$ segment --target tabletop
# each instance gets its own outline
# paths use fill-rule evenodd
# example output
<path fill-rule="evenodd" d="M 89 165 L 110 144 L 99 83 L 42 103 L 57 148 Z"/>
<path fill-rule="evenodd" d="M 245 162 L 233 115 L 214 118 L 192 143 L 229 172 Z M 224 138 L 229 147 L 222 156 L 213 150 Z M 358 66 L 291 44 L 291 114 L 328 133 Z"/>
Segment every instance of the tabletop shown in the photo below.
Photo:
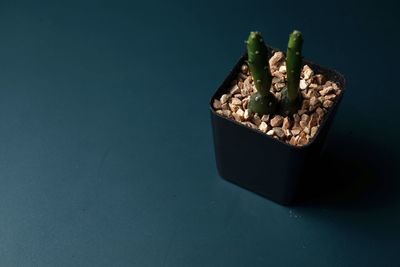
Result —
<path fill-rule="evenodd" d="M 370 2 L 272 1 L 154 1 L 116 1 L 14 1 L 0 4 L 0 266 L 399 266 L 400 217 L 399 148 L 398 89 L 397 72 L 399 35 L 396 5 L 388 1 Z M 285 50 L 288 34 L 294 29 L 302 30 L 304 38 L 303 54 L 308 60 L 339 70 L 346 77 L 347 89 L 329 136 L 323 158 L 330 168 L 320 176 L 329 185 L 324 193 L 296 206 L 284 207 L 222 180 L 216 170 L 208 105 L 209 98 L 245 49 L 243 42 L 251 30 L 260 30 L 268 44 Z"/>

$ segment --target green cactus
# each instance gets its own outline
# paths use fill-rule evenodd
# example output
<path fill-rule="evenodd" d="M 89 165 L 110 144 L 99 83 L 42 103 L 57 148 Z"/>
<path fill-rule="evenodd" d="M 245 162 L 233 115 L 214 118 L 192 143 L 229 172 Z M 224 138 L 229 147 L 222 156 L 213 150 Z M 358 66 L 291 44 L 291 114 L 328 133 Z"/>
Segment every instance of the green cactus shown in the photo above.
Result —
<path fill-rule="evenodd" d="M 301 52 L 303 40 L 301 32 L 295 30 L 290 34 L 289 39 L 286 57 L 287 84 L 287 87 L 282 90 L 282 96 L 280 105 L 281 113 L 284 115 L 290 115 L 296 113 L 300 107 L 301 103 L 301 96 L 299 88 L 300 77 L 302 62 Z"/>
<path fill-rule="evenodd" d="M 269 53 L 260 33 L 258 32 L 251 32 L 246 42 L 247 44 L 248 62 L 251 74 L 252 75 L 257 92 L 253 94 L 250 98 L 249 104 L 249 108 L 251 111 L 262 115 L 267 114 L 271 114 L 275 113 L 278 105 L 277 101 L 275 97 L 270 91 L 272 81 L 272 77 L 269 69 L 269 65 L 268 61 L 269 57 Z"/>

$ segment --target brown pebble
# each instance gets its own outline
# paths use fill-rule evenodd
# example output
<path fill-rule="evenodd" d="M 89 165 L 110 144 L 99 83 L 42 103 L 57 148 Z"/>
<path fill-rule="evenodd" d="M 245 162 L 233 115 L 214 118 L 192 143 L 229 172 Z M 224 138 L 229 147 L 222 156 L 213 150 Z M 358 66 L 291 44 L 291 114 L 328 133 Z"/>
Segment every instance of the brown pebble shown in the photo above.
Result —
<path fill-rule="evenodd" d="M 305 114 L 304 113 L 301 117 L 301 121 L 306 121 L 307 123 L 309 119 L 309 115 Z"/>
<path fill-rule="evenodd" d="M 214 98 L 213 105 L 214 109 L 221 109 L 221 102 L 219 100 L 215 99 Z"/>
<path fill-rule="evenodd" d="M 301 115 L 305 114 L 309 111 L 307 110 L 302 109 L 298 111 L 298 114 Z"/>
<path fill-rule="evenodd" d="M 303 127 L 303 129 L 307 126 L 309 119 L 309 115 L 305 114 L 304 113 L 301 117 L 300 125 L 302 129 Z"/>
<path fill-rule="evenodd" d="M 279 115 L 275 115 L 271 120 L 270 123 L 272 127 L 278 127 L 282 125 L 283 121 L 283 117 Z"/>
<path fill-rule="evenodd" d="M 315 126 L 317 126 L 318 122 L 318 115 L 315 113 L 313 113 L 310 118 L 308 125 L 308 129 L 309 127 L 310 129 Z"/>
<path fill-rule="evenodd" d="M 305 133 L 303 132 L 301 132 L 299 136 L 299 138 L 297 142 L 297 145 L 304 145 L 308 143 L 307 137 Z"/>
<path fill-rule="evenodd" d="M 230 110 L 221 110 L 223 111 L 223 115 L 227 117 L 230 117 L 232 113 Z"/>
<path fill-rule="evenodd" d="M 284 54 L 281 52 L 275 52 L 273 56 L 269 59 L 269 63 L 271 68 L 275 69 L 278 67 L 276 66 L 279 61 L 284 58 Z"/>
<path fill-rule="evenodd" d="M 310 133 L 311 137 L 314 137 L 318 129 L 319 128 L 315 126 L 311 128 L 311 135 Z"/>
<path fill-rule="evenodd" d="M 254 129 L 258 129 L 258 127 L 252 123 L 247 121 L 243 121 L 245 122 L 240 122 L 245 125 L 246 125 L 246 126 L 251 128 Z"/>
<path fill-rule="evenodd" d="M 333 104 L 334 103 L 330 100 L 325 100 L 323 103 L 323 107 L 328 108 L 330 108 Z"/>
<path fill-rule="evenodd" d="M 261 118 L 262 121 L 267 122 L 268 122 L 269 118 L 269 115 L 263 115 Z"/>
<path fill-rule="evenodd" d="M 279 71 L 276 71 L 272 73 L 272 76 L 276 77 L 280 79 L 280 81 L 284 81 L 285 79 L 285 75 Z"/>
<path fill-rule="evenodd" d="M 235 113 L 232 113 L 232 115 L 235 120 L 240 122 L 243 121 L 243 116 L 242 118 L 239 114 Z"/>
<path fill-rule="evenodd" d="M 292 135 L 295 135 L 293 136 L 298 135 L 301 131 L 301 129 L 299 128 L 295 128 L 291 130 Z"/>
<path fill-rule="evenodd" d="M 242 105 L 243 109 L 247 109 L 248 104 L 249 100 L 248 97 L 244 98 L 242 101 Z"/>
<path fill-rule="evenodd" d="M 308 80 L 314 73 L 312 69 L 307 65 L 306 64 L 303 68 L 303 71 L 304 79 Z"/>
<path fill-rule="evenodd" d="M 336 95 L 334 94 L 331 94 L 327 95 L 323 98 L 326 100 L 332 100 L 336 98 Z"/>
<path fill-rule="evenodd" d="M 240 80 L 237 84 L 240 90 L 241 88 L 241 91 L 244 87 L 244 83 L 241 81 Z"/>
<path fill-rule="evenodd" d="M 284 77 L 280 77 L 276 76 L 272 78 L 272 82 L 273 84 L 278 83 L 284 82 Z M 278 73 L 282 75 L 284 75 L 279 72 L 276 72 L 274 73 Z"/>
<path fill-rule="evenodd" d="M 225 94 L 223 94 L 220 99 L 221 104 L 223 104 L 227 102 L 229 100 L 230 96 L 231 95 Z"/>
<path fill-rule="evenodd" d="M 250 117 L 252 115 L 250 110 L 249 109 L 245 109 L 244 114 L 243 116 L 245 120 L 248 120 Z"/>
<path fill-rule="evenodd" d="M 285 133 L 283 129 L 279 127 L 274 127 L 273 130 L 276 135 L 281 138 L 283 138 L 285 135 Z"/>
<path fill-rule="evenodd" d="M 324 113 L 325 113 L 323 109 L 319 107 L 319 108 L 316 109 L 316 112 L 320 117 L 324 115 Z"/>
<path fill-rule="evenodd" d="M 259 126 L 261 123 L 262 122 L 260 118 L 257 114 L 255 114 L 252 119 L 252 122 L 257 126 Z"/>
<path fill-rule="evenodd" d="M 246 80 L 243 84 L 243 88 L 241 90 L 242 95 L 244 96 L 248 96 L 252 94 L 253 92 L 253 88 L 251 84 L 251 83 Z"/>
<path fill-rule="evenodd" d="M 314 82 L 320 85 L 323 85 L 326 81 L 325 77 L 321 74 L 316 74 L 313 78 L 313 82 Z"/>
<path fill-rule="evenodd" d="M 261 123 L 258 128 L 259 128 L 259 130 L 265 133 L 267 132 L 268 128 L 268 124 L 264 122 L 261 122 Z"/>
<path fill-rule="evenodd" d="M 304 101 L 303 99 L 301 110 L 308 110 L 310 106 L 310 101 L 306 99 Z"/>
<path fill-rule="evenodd" d="M 286 130 L 290 128 L 291 127 L 291 123 L 288 117 L 284 117 L 283 123 L 282 125 L 282 129 Z"/>
<path fill-rule="evenodd" d="M 324 96 L 331 93 L 334 93 L 334 90 L 332 86 L 329 86 L 325 87 L 321 90 L 319 92 L 321 96 Z"/>
<path fill-rule="evenodd" d="M 231 95 L 235 94 L 240 93 L 240 89 L 238 85 L 236 83 L 230 90 L 230 94 L 233 94 Z"/>
<path fill-rule="evenodd" d="M 303 90 L 307 88 L 308 87 L 308 83 L 303 79 L 301 79 L 299 85 L 300 89 Z"/>
<path fill-rule="evenodd" d="M 269 130 L 266 134 L 270 136 L 274 135 L 274 130 Z"/>
<path fill-rule="evenodd" d="M 303 90 L 305 91 L 301 91 L 301 96 L 302 94 L 303 99 L 310 99 L 311 95 L 311 90 Z"/>
<path fill-rule="evenodd" d="M 242 104 L 242 101 L 240 99 L 236 98 L 232 98 L 231 101 L 231 102 L 233 105 L 237 105 L 238 106 Z"/>
<path fill-rule="evenodd" d="M 292 136 L 289 142 L 289 144 L 294 145 L 294 146 L 297 145 L 297 141 L 298 137 Z"/>
<path fill-rule="evenodd" d="M 232 112 L 236 112 L 239 108 L 239 107 L 230 103 L 229 102 L 229 107 Z"/>
<path fill-rule="evenodd" d="M 274 86 L 274 88 L 278 91 L 282 90 L 286 85 L 285 83 L 275 83 Z"/>
<path fill-rule="evenodd" d="M 320 104 L 320 101 L 316 98 L 318 97 L 312 96 L 310 99 L 310 106 L 316 106 Z"/>
<path fill-rule="evenodd" d="M 243 110 L 239 108 L 236 112 L 236 113 L 242 117 L 244 116 L 244 111 Z"/>

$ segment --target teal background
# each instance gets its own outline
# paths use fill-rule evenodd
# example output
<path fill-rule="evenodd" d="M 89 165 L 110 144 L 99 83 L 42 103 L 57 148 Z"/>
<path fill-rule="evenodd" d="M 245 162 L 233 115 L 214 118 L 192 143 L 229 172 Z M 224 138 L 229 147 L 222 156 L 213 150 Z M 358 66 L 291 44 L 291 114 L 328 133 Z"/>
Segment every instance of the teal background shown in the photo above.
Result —
<path fill-rule="evenodd" d="M 399 149 L 398 74 L 398 16 L 394 2 L 322 1 L 191 1 L 115 1 L 11 1 L 0 2 L 0 266 L 400 266 L 399 246 L 400 236 Z M 333 126 L 325 155 L 325 172 L 320 175 L 327 182 L 324 191 L 296 207 L 282 207 L 220 179 L 216 172 L 208 108 L 209 98 L 245 49 L 243 42 L 250 30 L 261 30 L 269 45 L 285 49 L 289 32 L 295 28 L 301 30 L 305 39 L 303 54 L 307 59 L 337 69 L 347 77 L 347 90 Z"/>

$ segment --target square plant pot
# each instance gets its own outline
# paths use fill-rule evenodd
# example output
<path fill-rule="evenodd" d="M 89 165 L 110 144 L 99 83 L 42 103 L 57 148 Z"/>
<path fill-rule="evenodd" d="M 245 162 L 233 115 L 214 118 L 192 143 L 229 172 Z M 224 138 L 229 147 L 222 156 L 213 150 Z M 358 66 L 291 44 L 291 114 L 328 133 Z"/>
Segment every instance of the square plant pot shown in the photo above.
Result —
<path fill-rule="evenodd" d="M 337 72 L 303 60 L 303 64 L 309 65 L 316 74 L 322 74 L 329 80 L 338 84 L 342 91 L 325 115 L 317 132 L 307 145 L 301 146 L 294 146 L 269 136 L 257 129 L 253 129 L 231 119 L 222 116 L 215 112 L 212 105 L 214 99 L 218 99 L 229 90 L 230 83 L 236 78 L 242 65 L 247 59 L 246 52 L 236 64 L 228 76 L 214 94 L 209 103 L 217 169 L 221 177 L 235 184 L 283 205 L 290 205 L 294 203 L 302 185 L 306 182 L 308 176 L 314 168 L 323 149 L 325 139 L 345 90 L 345 81 L 343 76 Z M 271 53 L 278 50 L 268 47 Z"/>

